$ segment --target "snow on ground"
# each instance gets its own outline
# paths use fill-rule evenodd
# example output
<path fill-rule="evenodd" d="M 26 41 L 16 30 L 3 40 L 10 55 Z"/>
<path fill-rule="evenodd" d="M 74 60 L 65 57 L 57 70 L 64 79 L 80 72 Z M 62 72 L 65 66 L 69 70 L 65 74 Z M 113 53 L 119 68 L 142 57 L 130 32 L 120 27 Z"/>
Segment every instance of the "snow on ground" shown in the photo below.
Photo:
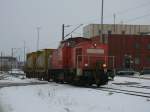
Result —
<path fill-rule="evenodd" d="M 140 77 L 133 78 L 135 77 L 131 78 L 133 77 L 122 77 L 116 76 L 113 82 L 111 83 L 125 83 L 129 82 L 133 83 L 137 83 L 137 85 L 147 86 L 145 85 L 150 86 L 150 80 L 148 79 L 149 80 L 143 79 Z M 147 75 L 147 77 L 148 77 L 148 76 Z M 150 76 L 149 75 L 149 77 L 150 77 Z"/>
<path fill-rule="evenodd" d="M 88 88 L 81 87 L 77 87 L 65 84 L 58 84 L 51 82 L 51 83 L 44 85 L 25 86 L 23 87 L 10 87 L 0 89 L 0 112 L 150 112 L 150 99 L 136 96 L 127 95 L 119 93 L 104 92 L 104 91 Z M 150 84 L 150 80 L 145 83 L 145 81 L 139 79 L 120 77 L 116 77 L 114 81 L 108 84 L 108 86 L 115 86 L 111 83 L 127 82 L 126 81 L 140 82 L 140 84 Z"/>
<path fill-rule="evenodd" d="M 119 89 L 131 91 L 142 92 L 148 93 L 150 94 L 150 85 L 150 80 L 147 80 L 139 78 L 124 77 L 122 77 L 116 76 L 114 79 L 114 81 L 110 81 L 108 85 L 102 86 L 105 87 Z M 147 87 L 147 88 L 142 88 L 143 87 L 145 86 Z M 148 88 L 147 90 L 148 87 L 149 88 L 149 90 Z"/>
<path fill-rule="evenodd" d="M 148 75 L 141 75 L 140 78 L 146 78 L 150 79 L 150 74 L 146 74 Z"/>
<path fill-rule="evenodd" d="M 15 76 L 7 74 L 1 74 L 0 77 L 2 77 L 0 81 L 0 85 L 2 83 L 28 83 L 35 82 L 39 82 L 39 80 L 35 79 L 26 79 L 25 76 L 20 76 L 22 75 L 18 76 Z"/>

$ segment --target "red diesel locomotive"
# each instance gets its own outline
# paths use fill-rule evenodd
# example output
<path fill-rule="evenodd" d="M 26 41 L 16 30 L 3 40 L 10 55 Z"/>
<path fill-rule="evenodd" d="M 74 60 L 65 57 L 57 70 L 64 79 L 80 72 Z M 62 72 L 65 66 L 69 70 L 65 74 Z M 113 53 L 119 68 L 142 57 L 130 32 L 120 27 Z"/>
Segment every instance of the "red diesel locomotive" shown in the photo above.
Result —
<path fill-rule="evenodd" d="M 99 43 L 101 42 L 94 41 L 91 39 L 89 39 L 81 37 L 78 37 L 74 38 L 70 38 L 61 42 L 58 48 L 53 53 L 50 60 L 51 60 L 51 68 L 49 69 L 49 73 L 52 79 L 57 82 L 64 82 L 73 83 L 79 85 L 88 85 L 97 84 L 97 86 L 99 86 L 107 83 L 108 81 L 108 72 L 107 67 L 109 59 L 107 55 L 108 55 L 107 51 L 108 51 L 107 45 L 103 44 Z"/>
<path fill-rule="evenodd" d="M 60 45 L 59 45 L 58 49 L 52 50 L 50 48 L 50 54 L 49 52 L 47 56 L 41 54 L 47 54 L 44 49 L 43 52 L 45 53 L 39 53 L 39 51 L 32 53 L 36 55 L 34 59 L 34 63 L 36 64 L 32 67 L 32 66 L 27 67 L 26 71 L 27 77 L 31 78 L 31 77 L 48 80 L 52 80 L 56 82 L 58 82 L 65 83 L 63 82 L 72 83 L 78 85 L 90 85 L 95 84 L 98 86 L 105 84 L 107 84 L 109 74 L 113 72 L 107 67 L 114 61 L 110 61 L 110 57 L 108 57 L 108 48 L 107 44 L 103 44 L 98 41 L 81 37 L 77 37 L 75 38 L 71 38 L 61 41 Z M 28 54 L 27 62 L 30 62 L 26 64 L 30 66 L 32 55 L 31 56 Z M 40 69 L 41 70 L 38 70 L 38 64 L 40 64 Z"/>

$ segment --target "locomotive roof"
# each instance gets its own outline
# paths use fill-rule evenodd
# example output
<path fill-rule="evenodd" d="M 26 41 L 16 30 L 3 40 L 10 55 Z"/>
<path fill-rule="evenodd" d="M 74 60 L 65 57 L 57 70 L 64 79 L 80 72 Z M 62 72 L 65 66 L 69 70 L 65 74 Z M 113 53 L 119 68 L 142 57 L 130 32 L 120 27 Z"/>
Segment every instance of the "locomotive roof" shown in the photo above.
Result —
<path fill-rule="evenodd" d="M 71 48 L 72 47 L 80 43 L 85 42 L 89 42 L 93 40 L 91 39 L 90 39 L 82 37 L 76 37 L 72 38 L 69 38 L 65 40 L 61 41 L 61 42 L 59 46 L 60 47 L 64 46 L 65 42 L 68 47 L 68 44 Z"/>
<path fill-rule="evenodd" d="M 69 38 L 61 42 L 68 42 L 72 41 L 77 42 L 86 41 L 90 41 L 92 40 L 87 38 L 81 37 L 76 37 L 72 38 Z"/>

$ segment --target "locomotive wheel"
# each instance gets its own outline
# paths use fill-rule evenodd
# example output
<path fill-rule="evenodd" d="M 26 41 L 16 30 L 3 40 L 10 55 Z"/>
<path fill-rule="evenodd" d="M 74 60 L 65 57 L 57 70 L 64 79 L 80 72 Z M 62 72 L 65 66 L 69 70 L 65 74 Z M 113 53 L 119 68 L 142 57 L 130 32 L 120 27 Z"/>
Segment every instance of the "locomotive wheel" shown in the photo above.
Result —
<path fill-rule="evenodd" d="M 89 83 L 88 86 L 92 86 L 92 83 Z"/>
<path fill-rule="evenodd" d="M 101 84 L 96 84 L 97 86 L 97 88 L 99 88 Z"/>
<path fill-rule="evenodd" d="M 62 80 L 59 82 L 62 84 L 64 84 L 64 81 Z"/>

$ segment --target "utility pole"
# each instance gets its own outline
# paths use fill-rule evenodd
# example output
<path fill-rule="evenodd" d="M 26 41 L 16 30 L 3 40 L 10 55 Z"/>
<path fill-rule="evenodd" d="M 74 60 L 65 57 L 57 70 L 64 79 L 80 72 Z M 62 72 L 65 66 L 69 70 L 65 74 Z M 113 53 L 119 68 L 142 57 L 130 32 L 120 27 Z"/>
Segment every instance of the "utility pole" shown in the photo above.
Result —
<path fill-rule="evenodd" d="M 1 72 L 2 70 L 2 64 L 3 66 L 2 61 L 2 51 L 1 54 Z"/>
<path fill-rule="evenodd" d="M 12 51 L 12 55 L 11 64 L 11 72 L 12 74 L 13 62 L 13 48 L 10 50 L 12 50 L 11 53 Z"/>
<path fill-rule="evenodd" d="M 40 30 L 42 28 L 38 27 L 37 28 L 37 52 L 39 49 L 39 42 Z"/>
<path fill-rule="evenodd" d="M 26 50 L 25 52 L 26 45 L 24 40 L 24 55 L 23 64 L 25 68 L 25 58 L 26 52 L 25 54 Z"/>
<path fill-rule="evenodd" d="M 64 40 L 66 36 L 65 35 L 65 29 L 66 27 L 70 27 L 72 25 L 68 25 L 62 24 L 62 42 Z"/>
<path fill-rule="evenodd" d="M 113 14 L 114 20 L 114 34 L 116 30 L 115 26 L 116 28 L 116 14 L 115 13 Z"/>
<path fill-rule="evenodd" d="M 102 4 L 101 8 L 102 6 L 101 13 L 101 37 L 100 38 L 102 39 L 99 39 L 103 41 L 101 42 L 104 43 L 103 32 L 103 11 L 104 1 L 102 0 Z"/>
<path fill-rule="evenodd" d="M 62 25 L 62 42 L 64 39 L 64 29 L 65 25 L 63 23 Z"/>

